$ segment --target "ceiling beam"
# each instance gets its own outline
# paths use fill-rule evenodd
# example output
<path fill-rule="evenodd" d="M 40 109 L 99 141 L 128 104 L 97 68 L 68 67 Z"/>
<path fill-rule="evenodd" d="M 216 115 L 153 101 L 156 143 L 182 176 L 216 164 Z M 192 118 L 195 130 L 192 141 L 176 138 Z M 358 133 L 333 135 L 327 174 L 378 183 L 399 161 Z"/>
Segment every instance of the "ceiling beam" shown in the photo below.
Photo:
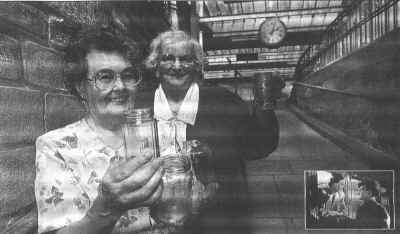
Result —
<path fill-rule="evenodd" d="M 271 58 L 262 58 L 255 60 L 246 60 L 230 61 L 232 62 L 226 61 L 208 61 L 208 64 L 211 65 L 217 65 L 240 64 L 245 62 L 254 63 L 260 63 L 274 61 L 293 61 L 297 62 L 299 58 L 300 58 L 302 54 L 298 53 L 300 54 L 295 54 L 298 56 L 293 56 L 287 57 L 283 56 L 279 57 L 280 56 L 275 56 Z M 264 55 L 263 57 L 265 57 Z"/>
<path fill-rule="evenodd" d="M 279 62 L 270 62 L 266 63 L 247 63 L 241 64 L 221 65 L 209 65 L 205 66 L 205 71 L 224 71 L 235 70 L 250 69 L 254 69 L 275 68 L 282 68 L 295 67 L 297 63 Z"/>
<path fill-rule="evenodd" d="M 200 23 L 206 23 L 222 21 L 228 21 L 245 19 L 258 18 L 282 17 L 290 16 L 307 15 L 311 15 L 331 13 L 338 13 L 343 11 L 343 7 L 326 7 L 324 8 L 317 8 L 299 9 L 283 10 L 277 11 L 273 11 L 262 13 L 243 14 L 231 15 L 220 16 L 204 17 L 200 17 L 199 20 Z"/>
<path fill-rule="evenodd" d="M 231 37 L 214 37 L 207 36 L 204 41 L 204 50 L 217 50 L 232 49 L 255 48 L 267 48 L 261 41 L 255 38 L 253 39 L 249 39 L 237 40 L 237 38 Z M 319 44 L 321 39 L 321 34 L 325 31 L 321 30 L 320 31 L 300 32 L 289 32 L 284 40 L 280 46 L 299 45 L 306 45 Z"/>
<path fill-rule="evenodd" d="M 267 52 L 255 52 L 253 53 L 257 54 L 262 57 L 271 56 L 281 57 L 291 55 L 293 55 L 293 57 L 299 57 L 294 55 L 298 55 L 301 54 L 305 51 L 305 49 L 303 50 L 299 50 L 285 51 Z M 206 55 L 205 58 L 208 59 L 224 58 L 228 57 L 235 56 L 238 54 L 242 54 L 240 53 L 228 53 L 228 54 L 210 55 Z M 246 54 L 251 54 L 249 53 L 243 53 Z"/>
<path fill-rule="evenodd" d="M 232 63 L 226 62 L 215 62 L 207 63 L 206 68 L 207 69 L 209 68 L 207 67 L 221 66 L 225 67 L 228 66 L 245 65 L 250 64 L 254 64 L 256 70 L 257 67 L 258 69 L 258 65 L 262 66 L 269 63 L 276 64 L 280 65 L 280 63 L 285 63 L 289 64 L 289 67 L 291 67 L 295 66 L 298 62 L 299 58 L 280 58 L 278 59 L 267 59 L 251 61 L 239 61 L 242 62 L 247 62 L 249 63 L 245 63 L 231 62 Z M 269 67 L 268 67 L 266 68 L 271 68 Z"/>
<path fill-rule="evenodd" d="M 246 30 L 242 31 L 239 30 L 235 31 L 231 31 L 215 32 L 211 32 L 215 38 L 216 37 L 238 35 L 258 35 L 259 31 L 260 30 Z M 324 25 L 307 26 L 301 27 L 289 27 L 287 28 L 287 32 L 291 32 L 308 31 L 316 31 L 325 30 L 328 25 L 328 24 Z M 207 31 L 208 34 L 211 31 Z M 210 29 L 208 28 L 208 30 L 212 30 Z"/>
<path fill-rule="evenodd" d="M 254 77 L 250 76 L 244 76 L 246 77 L 237 78 L 233 77 L 221 78 L 208 78 L 203 81 L 207 83 L 207 84 L 214 85 L 219 84 L 242 83 L 246 83 L 253 82 L 252 78 Z M 292 75 L 280 75 L 281 78 L 285 81 L 293 81 Z"/>
<path fill-rule="evenodd" d="M 235 55 L 239 53 L 257 53 L 264 54 L 285 53 L 298 52 L 302 52 L 307 49 L 308 49 L 308 45 L 302 45 L 297 46 L 282 46 L 278 48 L 273 49 L 267 48 L 260 48 L 254 47 L 237 50 L 232 50 L 225 53 L 221 53 L 226 51 L 216 50 L 211 50 L 205 52 L 207 52 L 206 56 L 216 56 L 231 55 Z"/>
<path fill-rule="evenodd" d="M 208 82 L 253 82 L 252 78 L 253 78 L 255 73 L 257 73 L 262 72 L 260 73 L 269 72 L 274 72 L 272 71 L 260 71 L 252 73 L 248 73 L 244 74 L 243 73 L 239 71 L 241 74 L 241 76 L 236 76 L 235 78 L 235 74 L 225 74 L 221 76 L 215 75 L 206 75 L 205 77 L 205 81 Z M 293 80 L 293 78 L 294 72 L 289 73 L 285 73 L 279 72 L 279 76 L 285 81 L 289 81 Z"/>

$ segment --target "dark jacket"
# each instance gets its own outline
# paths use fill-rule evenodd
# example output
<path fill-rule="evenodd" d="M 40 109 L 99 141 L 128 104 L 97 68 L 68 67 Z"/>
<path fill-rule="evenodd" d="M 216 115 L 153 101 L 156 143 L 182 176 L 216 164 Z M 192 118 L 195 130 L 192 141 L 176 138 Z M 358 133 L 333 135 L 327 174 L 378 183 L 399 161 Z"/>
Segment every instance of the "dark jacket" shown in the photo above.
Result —
<path fill-rule="evenodd" d="M 278 144 L 279 132 L 278 122 L 273 111 L 256 111 L 250 116 L 249 109 L 244 101 L 224 88 L 216 87 L 204 87 L 200 86 L 199 97 L 199 106 L 196 118 L 195 125 L 187 127 L 187 139 L 196 139 L 207 143 L 211 148 L 213 152 L 211 163 L 215 170 L 220 186 L 216 200 L 218 201 L 217 205 L 207 211 L 203 212 L 203 227 L 196 230 L 204 230 L 198 233 L 246 233 L 249 203 L 247 189 L 244 159 L 256 159 L 265 157 L 276 149 Z"/>
<path fill-rule="evenodd" d="M 186 134 L 187 140 L 195 139 L 208 144 L 213 152 L 210 162 L 216 173 L 216 179 L 220 186 L 215 200 L 218 201 L 212 206 L 205 209 L 200 217 L 196 217 L 196 221 L 190 225 L 190 232 L 195 233 L 237 233 L 244 234 L 247 227 L 247 209 L 249 205 L 246 180 L 244 159 L 255 159 L 265 157 L 270 153 L 275 150 L 278 144 L 279 132 L 278 122 L 273 111 L 257 111 L 252 115 L 249 114 L 249 109 L 244 101 L 224 88 L 218 87 L 209 87 L 199 86 L 199 106 L 194 126 L 188 125 Z"/>
<path fill-rule="evenodd" d="M 375 202 L 373 201 L 367 201 L 362 205 L 361 205 L 357 211 L 357 215 L 356 222 L 358 228 L 371 228 L 373 229 L 388 228 L 386 221 L 388 217 L 386 210 Z"/>

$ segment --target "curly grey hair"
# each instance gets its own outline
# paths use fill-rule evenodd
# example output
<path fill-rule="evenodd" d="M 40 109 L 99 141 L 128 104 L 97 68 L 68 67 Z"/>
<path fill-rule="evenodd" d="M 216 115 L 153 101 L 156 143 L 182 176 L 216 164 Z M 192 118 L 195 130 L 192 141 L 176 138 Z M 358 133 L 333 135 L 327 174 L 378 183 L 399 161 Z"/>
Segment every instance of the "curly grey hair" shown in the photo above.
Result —
<path fill-rule="evenodd" d="M 203 66 L 203 51 L 201 46 L 198 41 L 189 36 L 186 32 L 179 30 L 170 30 L 159 34 L 157 37 L 153 39 L 150 45 L 150 52 L 148 56 L 145 60 L 145 64 L 146 68 L 151 69 L 156 69 L 159 64 L 161 57 L 162 50 L 162 46 L 166 44 L 184 42 L 188 43 L 191 48 L 191 52 L 195 59 L 195 63 L 199 65 L 200 71 Z"/>

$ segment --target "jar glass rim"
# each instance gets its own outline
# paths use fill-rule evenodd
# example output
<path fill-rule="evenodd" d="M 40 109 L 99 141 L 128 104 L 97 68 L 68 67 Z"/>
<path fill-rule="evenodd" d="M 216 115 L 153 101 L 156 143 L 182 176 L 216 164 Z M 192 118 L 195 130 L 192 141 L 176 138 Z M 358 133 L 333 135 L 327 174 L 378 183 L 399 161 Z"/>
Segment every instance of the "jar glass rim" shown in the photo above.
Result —
<path fill-rule="evenodd" d="M 164 168 L 166 172 L 185 172 L 189 170 L 190 168 L 190 162 L 189 158 L 185 155 L 177 153 L 178 154 L 172 154 L 164 156 L 163 157 L 163 168 Z"/>

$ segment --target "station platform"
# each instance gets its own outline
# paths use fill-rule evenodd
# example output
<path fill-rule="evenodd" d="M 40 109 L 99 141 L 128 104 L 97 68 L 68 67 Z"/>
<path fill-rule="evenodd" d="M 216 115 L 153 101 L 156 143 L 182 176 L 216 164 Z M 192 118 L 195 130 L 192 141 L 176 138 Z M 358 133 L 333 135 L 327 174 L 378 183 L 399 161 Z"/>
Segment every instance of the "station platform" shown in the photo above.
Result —
<path fill-rule="evenodd" d="M 368 234 L 383 233 L 383 231 L 373 230 L 305 230 L 304 181 L 304 170 L 370 170 L 369 166 L 363 161 L 340 148 L 327 139 L 323 137 L 299 119 L 287 108 L 280 108 L 276 112 L 280 125 L 280 142 L 278 148 L 266 158 L 247 162 L 246 169 L 251 200 L 251 225 L 253 234 L 281 234 L 316 233 L 332 234 L 335 233 L 364 233 Z M 395 231 L 388 231 L 395 233 Z"/>

